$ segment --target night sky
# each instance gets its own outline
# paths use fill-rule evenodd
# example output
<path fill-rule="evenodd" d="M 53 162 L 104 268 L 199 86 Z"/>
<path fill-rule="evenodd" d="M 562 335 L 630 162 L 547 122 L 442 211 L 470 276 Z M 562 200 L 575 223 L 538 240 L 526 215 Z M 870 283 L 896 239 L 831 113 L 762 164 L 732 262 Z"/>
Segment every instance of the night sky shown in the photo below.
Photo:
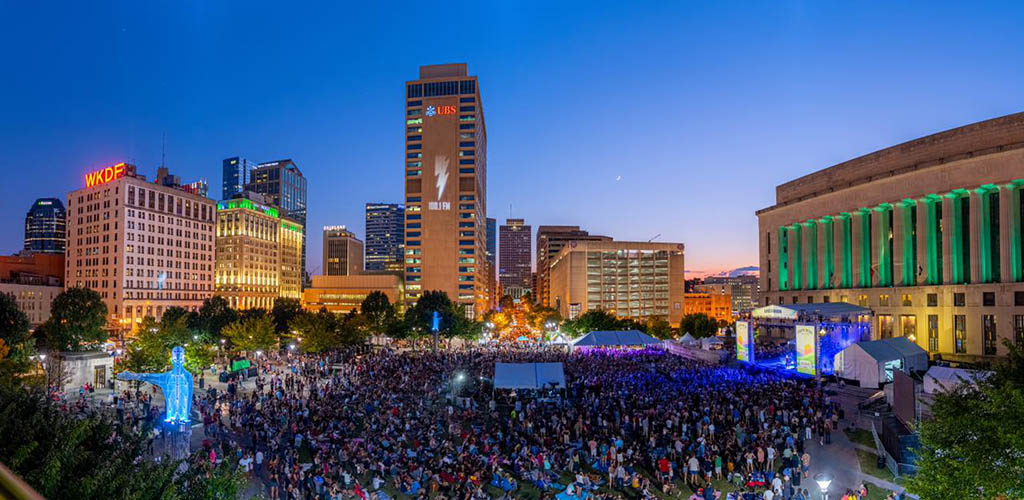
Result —
<path fill-rule="evenodd" d="M 1020 2 L 964 2 L 957 6 L 936 2 L 548 2 L 367 2 L 309 7 L 293 2 L 1 2 L 0 159 L 6 178 L 0 185 L 0 253 L 14 253 L 22 246 L 24 215 L 35 197 L 60 197 L 84 184 L 83 175 L 92 168 L 130 160 L 151 180 L 161 160 L 161 139 L 166 135 L 166 164 L 185 180 L 207 178 L 213 197 L 221 191 L 221 159 L 238 154 L 258 162 L 292 157 L 309 179 L 309 271 L 319 273 L 321 226 L 345 223 L 362 238 L 365 201 L 400 202 L 403 196 L 404 81 L 418 78 L 418 65 L 464 61 L 479 78 L 488 133 L 489 216 L 502 220 L 511 214 L 533 224 L 572 224 L 623 240 L 684 241 L 689 271 L 712 271 L 757 264 L 756 210 L 773 204 L 775 185 L 848 159 L 927 134 L 1024 109 L 1024 5 Z"/>

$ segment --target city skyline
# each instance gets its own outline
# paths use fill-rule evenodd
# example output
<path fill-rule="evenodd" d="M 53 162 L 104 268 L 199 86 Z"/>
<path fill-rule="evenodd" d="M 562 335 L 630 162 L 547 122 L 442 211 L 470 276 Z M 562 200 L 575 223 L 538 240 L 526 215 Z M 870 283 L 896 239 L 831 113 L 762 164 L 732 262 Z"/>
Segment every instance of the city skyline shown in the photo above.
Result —
<path fill-rule="evenodd" d="M 706 6 L 637 6 L 576 11 L 569 5 L 437 12 L 412 8 L 385 22 L 383 11 L 359 11 L 372 22 L 348 34 L 321 33 L 316 26 L 342 15 L 329 9 L 314 22 L 301 11 L 276 19 L 259 4 L 243 12 L 217 6 L 173 12 L 124 4 L 45 18 L 55 28 L 81 41 L 66 49 L 43 39 L 12 55 L 12 66 L 29 69 L 0 84 L 13 99 L 0 135 L 9 165 L 46 165 L 4 185 L 0 192 L 15 210 L 0 218 L 0 254 L 20 250 L 23 208 L 37 198 L 59 198 L 83 186 L 86 172 L 127 160 L 151 174 L 166 156 L 166 164 L 185 179 L 204 177 L 218 194 L 222 159 L 241 153 L 250 158 L 294 158 L 310 181 L 308 228 L 347 222 L 361 238 L 364 203 L 371 201 L 403 202 L 398 168 L 403 141 L 394 123 L 401 115 L 402 84 L 419 65 L 467 62 L 485 89 L 491 135 L 488 216 L 525 218 L 536 225 L 572 224 L 621 240 L 685 241 L 689 270 L 712 272 L 757 264 L 756 210 L 772 203 L 772 186 L 878 149 L 956 126 L 1019 111 L 1020 70 L 995 62 L 1018 59 L 1024 46 L 1004 6 L 928 6 L 930 18 L 922 21 L 915 6 L 830 7 Z M 407 47 L 414 34 L 400 35 L 372 58 L 349 49 L 332 59 L 352 61 L 322 65 L 323 51 L 339 49 L 390 21 L 446 26 L 413 50 Z M 289 21 L 301 33 L 292 45 L 263 40 L 231 41 L 210 28 L 233 17 L 253 28 Z M 28 40 L 28 29 L 44 14 L 20 5 L 11 16 L 26 20 L 1 36 Z M 213 74 L 227 54 L 239 59 L 238 72 L 197 83 L 192 74 Z M 271 69 L 308 76 L 289 88 L 265 76 Z M 320 262 L 320 236 L 314 232 L 308 242 L 308 262 Z M 304 58 L 287 59 L 295 47 L 325 46 Z M 565 30 L 551 20 L 574 12 L 575 30 Z M 451 41 L 467 35 L 477 43 L 453 50 Z M 622 61 L 623 71 L 611 70 L 608 61 Z M 163 42 L 172 38 L 196 41 L 177 45 Z M 628 88 L 643 88 L 643 98 L 635 98 Z M 707 206 L 715 206 L 715 217 L 702 216 Z M 221 119 L 249 112 L 248 120 Z M 627 26 L 644 26 L 649 35 Z M 857 29 L 870 21 L 874 30 Z M 134 78 L 121 77 L 129 67 Z"/>

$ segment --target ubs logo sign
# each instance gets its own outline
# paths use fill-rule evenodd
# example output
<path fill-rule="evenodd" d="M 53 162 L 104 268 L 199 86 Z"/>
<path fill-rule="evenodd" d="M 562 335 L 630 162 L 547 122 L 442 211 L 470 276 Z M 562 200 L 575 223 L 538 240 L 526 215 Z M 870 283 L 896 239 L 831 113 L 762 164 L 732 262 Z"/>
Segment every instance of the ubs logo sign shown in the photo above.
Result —
<path fill-rule="evenodd" d="M 426 108 L 425 115 L 429 117 L 432 117 L 436 115 L 452 115 L 456 114 L 456 106 L 452 105 L 445 105 L 443 106 L 429 106 Z"/>

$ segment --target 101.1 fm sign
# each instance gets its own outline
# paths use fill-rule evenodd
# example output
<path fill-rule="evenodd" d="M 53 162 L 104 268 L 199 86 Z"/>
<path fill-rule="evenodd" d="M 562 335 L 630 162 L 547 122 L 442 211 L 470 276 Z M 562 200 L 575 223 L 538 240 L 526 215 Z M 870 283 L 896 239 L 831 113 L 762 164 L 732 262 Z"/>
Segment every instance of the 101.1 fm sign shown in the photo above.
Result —
<path fill-rule="evenodd" d="M 107 183 L 122 177 L 126 170 L 126 163 L 120 163 L 115 165 L 111 166 L 86 174 L 85 178 L 87 187 L 93 187 L 102 184 Z"/>

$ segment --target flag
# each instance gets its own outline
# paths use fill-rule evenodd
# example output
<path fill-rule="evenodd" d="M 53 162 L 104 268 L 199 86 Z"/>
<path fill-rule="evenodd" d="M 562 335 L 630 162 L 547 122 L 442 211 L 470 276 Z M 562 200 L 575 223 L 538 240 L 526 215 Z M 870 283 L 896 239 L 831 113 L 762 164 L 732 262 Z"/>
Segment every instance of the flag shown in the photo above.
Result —
<path fill-rule="evenodd" d="M 356 483 L 354 487 L 354 494 L 362 500 L 367 500 L 367 497 L 365 493 L 358 483 Z"/>

